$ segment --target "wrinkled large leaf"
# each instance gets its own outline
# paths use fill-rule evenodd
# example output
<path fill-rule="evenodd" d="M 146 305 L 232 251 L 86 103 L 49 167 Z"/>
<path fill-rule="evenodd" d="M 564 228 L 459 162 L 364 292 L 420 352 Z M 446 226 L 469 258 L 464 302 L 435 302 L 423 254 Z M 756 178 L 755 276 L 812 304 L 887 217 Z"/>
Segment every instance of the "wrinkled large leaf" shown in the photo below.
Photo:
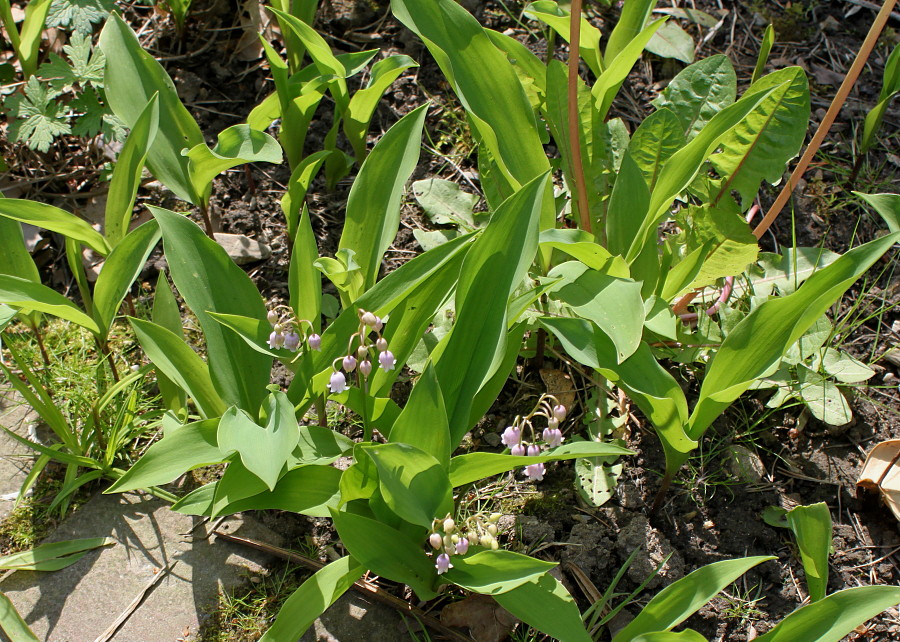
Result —
<path fill-rule="evenodd" d="M 685 68 L 675 76 L 652 104 L 659 109 L 668 108 L 677 116 L 682 125 L 682 129 L 688 141 L 694 137 L 716 113 L 734 102 L 736 95 L 736 76 L 730 59 L 721 53 L 699 61 Z"/>
<path fill-rule="evenodd" d="M 685 136 L 683 130 L 683 125 L 675 113 L 671 109 L 662 108 L 645 118 L 632 136 L 628 149 L 629 154 L 638 166 L 650 190 L 655 186 L 659 171 L 668 158 L 685 144 Z"/>

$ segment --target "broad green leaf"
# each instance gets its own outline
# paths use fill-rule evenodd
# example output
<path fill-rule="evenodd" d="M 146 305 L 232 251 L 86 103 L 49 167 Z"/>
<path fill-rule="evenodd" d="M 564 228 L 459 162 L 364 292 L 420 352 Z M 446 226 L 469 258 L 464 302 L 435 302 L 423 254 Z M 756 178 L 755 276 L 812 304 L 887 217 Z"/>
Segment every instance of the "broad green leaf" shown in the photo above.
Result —
<path fill-rule="evenodd" d="M 733 199 L 728 197 L 717 206 L 712 205 L 688 206 L 680 215 L 690 217 L 689 248 L 704 244 L 709 248 L 687 288 L 702 288 L 713 284 L 720 278 L 742 274 L 748 266 L 756 261 L 759 253 L 758 242 Z"/>
<path fill-rule="evenodd" d="M 319 4 L 319 0 L 272 0 L 269 4 L 280 11 L 291 14 L 306 24 L 311 26 L 314 22 Z M 281 33 L 284 38 L 291 71 L 296 72 L 301 68 L 306 52 L 306 46 L 302 40 L 294 34 L 290 28 L 280 24 Z"/>
<path fill-rule="evenodd" d="M 84 220 L 70 213 L 55 207 L 39 202 L 21 199 L 0 198 L 0 215 L 22 222 L 31 224 L 60 234 L 68 238 L 83 244 L 100 254 L 105 256 L 109 253 L 110 247 L 105 238 L 96 231 Z"/>
<path fill-rule="evenodd" d="M 464 192 L 456 182 L 433 177 L 411 183 L 412 193 L 430 221 L 438 225 L 454 225 L 465 231 L 472 231 L 477 227 L 473 211 L 479 200 L 477 195 Z"/>
<path fill-rule="evenodd" d="M 728 335 L 711 361 L 702 385 L 698 401 L 691 416 L 687 433 L 697 440 L 717 416 L 748 388 L 752 382 L 775 366 L 789 347 L 806 332 L 843 293 L 900 238 L 900 233 L 894 233 L 852 249 L 828 266 L 814 273 L 795 293 L 788 296 L 770 299 L 751 312 Z"/>
<path fill-rule="evenodd" d="M 887 609 L 900 603 L 900 587 L 890 586 L 860 586 L 839 591 L 794 611 L 767 633 L 757 638 L 757 642 L 793 642 L 799 640 L 814 642 L 838 642 L 867 620 Z"/>
<path fill-rule="evenodd" d="M 814 273 L 837 260 L 840 255 L 822 248 L 808 247 L 786 248 L 784 255 L 765 253 L 760 254 L 759 261 L 762 270 L 752 269 L 750 279 L 751 283 L 750 294 L 759 297 L 771 296 L 773 289 L 782 295 L 791 294 Z M 742 294 L 747 291 L 738 284 L 736 292 Z"/>
<path fill-rule="evenodd" d="M 606 220 L 607 248 L 614 254 L 625 256 L 640 229 L 642 217 L 649 211 L 650 191 L 638 165 L 628 152 L 622 155 L 621 163 L 609 201 Z M 655 248 L 655 238 L 653 242 Z"/>
<path fill-rule="evenodd" d="M 155 220 L 150 220 L 128 234 L 110 253 L 97 279 L 94 290 L 93 311 L 103 337 L 107 335 L 122 302 L 143 269 L 149 256 L 161 238 L 161 233 Z"/>
<path fill-rule="evenodd" d="M 435 361 L 436 371 L 447 409 L 450 413 L 451 447 L 455 446 L 469 428 L 469 411 L 475 394 L 493 373 L 493 366 L 505 352 L 504 340 L 507 330 L 507 303 L 515 288 L 520 284 L 532 262 L 537 250 L 538 225 L 544 192 L 549 178 L 545 175 L 530 182 L 501 205 L 464 260 L 455 297 L 457 320 L 442 353 Z"/>
<path fill-rule="evenodd" d="M 329 509 L 337 507 L 341 497 L 339 488 L 342 472 L 334 467 L 318 465 L 309 465 L 296 468 L 287 472 L 281 477 L 273 490 L 259 493 L 246 498 L 233 501 L 217 509 L 217 514 L 231 514 L 252 510 L 281 510 L 313 517 L 330 517 Z"/>
<path fill-rule="evenodd" d="M 308 208 L 304 204 L 292 250 L 288 277 L 291 307 L 300 320 L 309 321 L 314 332 L 321 332 L 321 318 L 322 296 L 321 273 L 312 264 L 318 257 L 318 246 L 311 224 Z"/>
<path fill-rule="evenodd" d="M 271 358 L 256 352 L 240 338 L 212 318 L 210 312 L 241 315 L 261 319 L 266 317 L 265 305 L 256 287 L 246 274 L 230 259 L 222 247 L 207 237 L 197 225 L 183 216 L 161 208 L 150 207 L 162 230 L 164 248 L 172 279 L 186 303 L 197 317 L 203 330 L 206 341 L 210 375 L 224 402 L 253 413 L 257 411 L 265 395 L 271 368 Z"/>
<path fill-rule="evenodd" d="M 697 446 L 697 442 L 686 434 L 685 427 L 688 417 L 687 401 L 677 381 L 657 362 L 648 346 L 644 342 L 633 355 L 621 363 L 617 363 L 615 348 L 611 340 L 594 325 L 584 320 L 543 317 L 540 322 L 559 339 L 569 355 L 584 365 L 598 369 L 601 374 L 625 390 L 629 396 L 648 417 L 661 437 L 664 447 L 679 452 L 688 452 Z"/>
<path fill-rule="evenodd" d="M 746 210 L 759 190 L 760 182 L 764 180 L 774 185 L 781 180 L 787 161 L 797 155 L 804 140 L 809 122 L 810 108 L 809 88 L 805 73 L 800 67 L 788 67 L 763 77 L 748 90 L 747 96 L 766 94 L 766 98 L 720 140 L 722 151 L 710 157 L 711 164 L 725 181 L 717 200 L 733 190 L 739 193 Z"/>
<path fill-rule="evenodd" d="M 857 196 L 864 200 L 880 215 L 887 225 L 890 232 L 896 232 L 900 231 L 900 194 L 882 193 L 884 194 L 866 194 L 858 192 L 852 192 Z"/>
<path fill-rule="evenodd" d="M 359 90 L 351 97 L 343 123 L 344 131 L 360 161 L 366 158 L 366 137 L 372 117 L 379 101 L 384 93 L 397 78 L 407 69 L 420 66 L 414 60 L 404 55 L 395 55 L 382 59 L 373 65 L 370 77 L 366 87 Z"/>
<path fill-rule="evenodd" d="M 689 64 L 694 61 L 694 50 L 695 46 L 692 38 L 674 21 L 669 21 L 658 30 L 648 42 L 645 47 L 647 51 L 664 58 L 672 58 Z"/>
<path fill-rule="evenodd" d="M 851 421 L 853 417 L 852 411 L 847 400 L 836 385 L 818 373 L 812 371 L 800 364 L 797 368 L 798 395 L 807 407 L 814 417 L 827 424 L 834 426 L 845 425 Z"/>
<path fill-rule="evenodd" d="M 667 108 L 678 117 L 687 140 L 691 139 L 720 111 L 735 102 L 737 81 L 733 66 L 729 58 L 723 54 L 717 54 L 697 62 L 680 71 L 652 103 L 658 109 Z"/>
<path fill-rule="evenodd" d="M 323 613 L 362 576 L 366 568 L 348 555 L 327 565 L 318 571 L 289 596 L 282 606 L 272 625 L 261 638 L 259 642 L 281 642 L 285 640 L 299 640 L 316 619 Z"/>
<path fill-rule="evenodd" d="M 443 578 L 465 589 L 482 594 L 495 595 L 505 593 L 527 582 L 533 581 L 554 567 L 555 563 L 547 562 L 514 552 L 503 550 L 486 550 L 466 556 L 456 556 L 452 557 L 453 567 L 444 574 Z"/>
<path fill-rule="evenodd" d="M 189 159 L 181 151 L 204 143 L 204 138 L 196 122 L 179 99 L 173 82 L 161 65 L 142 47 L 135 34 L 122 18 L 113 12 L 100 34 L 99 45 L 106 58 L 105 81 L 105 94 L 110 108 L 129 128 L 134 128 L 147 105 L 154 95 L 158 93 L 159 107 L 158 131 L 147 155 L 146 164 L 151 173 L 183 200 L 199 205 L 203 201 L 190 180 Z"/>
<path fill-rule="evenodd" d="M 374 462 L 378 471 L 380 491 L 388 507 L 402 519 L 427 529 L 431 527 L 435 518 L 442 518 L 453 510 L 452 491 L 446 470 L 437 459 L 415 447 L 402 443 L 389 443 L 384 445 L 368 446 L 361 448 Z"/>
<path fill-rule="evenodd" d="M 290 455 L 299 442 L 299 432 L 293 406 L 283 393 L 276 393 L 268 397 L 264 404 L 268 419 L 265 426 L 260 426 L 245 412 L 233 407 L 226 411 L 220 420 L 217 441 L 223 457 L 237 451 L 246 468 L 265 482 L 269 489 L 273 490 Z"/>
<path fill-rule="evenodd" d="M 823 502 L 805 506 L 797 506 L 788 512 L 786 516 L 788 526 L 795 535 L 805 573 L 811 602 L 815 602 L 825 597 L 827 591 L 828 571 L 828 559 L 831 551 L 832 533 L 832 522 L 829 507 Z"/>
<path fill-rule="evenodd" d="M 116 540 L 110 537 L 98 537 L 94 538 L 79 539 L 43 544 L 33 549 L 0 557 L 0 569 L 9 570 L 53 571 L 62 569 L 76 562 L 88 551 L 98 548 L 115 544 Z"/>
<path fill-rule="evenodd" d="M 423 106 L 406 115 L 386 132 L 364 162 L 348 196 L 346 219 L 338 249 L 349 249 L 355 251 L 355 259 L 360 266 L 364 277 L 364 290 L 370 288 L 376 281 L 384 253 L 393 241 L 397 233 L 400 219 L 400 204 L 404 187 L 418 161 L 422 131 L 428 106 Z"/>
<path fill-rule="evenodd" d="M 620 54 L 643 30 L 656 4 L 656 0 L 631 0 L 623 5 L 622 12 L 614 28 L 609 36 L 604 55 L 605 63 L 609 66 Z"/>
<path fill-rule="evenodd" d="M 339 432 L 320 426 L 299 426 L 299 439 L 298 444 L 292 455 L 289 466 L 293 467 L 293 461 L 299 464 L 329 464 L 353 448 L 354 442 Z"/>
<path fill-rule="evenodd" d="M 124 238 L 127 233 L 148 152 L 156 137 L 159 121 L 159 94 L 155 93 L 137 119 L 118 156 L 111 178 L 105 210 L 105 235 L 110 245 L 114 247 Z"/>
<path fill-rule="evenodd" d="M 578 608 L 570 594 L 563 585 L 548 573 L 544 573 L 535 581 L 526 583 L 510 591 L 494 596 L 495 600 L 505 609 L 531 626 L 556 639 L 568 642 L 589 642 L 591 638 L 586 631 Z"/>
<path fill-rule="evenodd" d="M 204 143 L 197 144 L 184 154 L 190 159 L 188 170 L 195 194 L 201 195 L 204 202 L 208 201 L 212 180 L 220 173 L 235 166 L 251 162 L 264 162 L 281 164 L 283 156 L 282 149 L 276 140 L 264 132 L 256 131 L 244 123 L 229 127 L 218 134 L 216 146 L 211 149 Z"/>
<path fill-rule="evenodd" d="M 25 245 L 24 234 L 21 223 L 14 219 L 4 216 L 0 216 L 0 274 L 11 275 L 40 284 L 40 275 L 38 269 Z M 4 199 L 0 198 L 0 203 Z"/>
<path fill-rule="evenodd" d="M 581 496 L 592 505 L 599 507 L 606 503 L 614 494 L 617 481 L 624 468 L 623 462 L 612 463 L 609 458 L 592 457 L 594 458 L 580 458 L 576 460 L 574 465 L 575 473 L 575 486 Z"/>
<path fill-rule="evenodd" d="M 850 355 L 846 352 L 837 350 L 831 348 L 827 348 L 824 353 L 822 360 L 822 368 L 828 375 L 833 376 L 838 382 L 850 384 L 855 383 L 860 383 L 869 379 L 875 375 L 875 371 Z"/>
<path fill-rule="evenodd" d="M 544 22 L 560 36 L 565 42 L 569 42 L 570 34 L 571 12 L 562 8 L 554 0 L 539 0 L 526 6 L 523 12 L 530 18 Z M 580 56 L 595 75 L 599 76 L 602 72 L 604 67 L 600 46 L 601 32 L 582 16 L 580 29 L 579 48 Z"/>
<path fill-rule="evenodd" d="M 627 43 L 619 52 L 610 55 L 610 45 L 613 39 L 620 30 L 621 19 L 614 30 L 607 47 L 605 58 L 607 67 L 598 78 L 591 91 L 595 99 L 600 120 L 605 119 L 614 98 L 636 62 L 638 61 L 647 43 L 652 37 L 665 23 L 666 17 L 653 22 L 645 28 L 642 23 L 635 32 L 633 37 L 629 36 Z M 633 6 L 644 4 L 654 5 L 656 0 L 635 0 L 629 3 Z M 623 11 L 623 17 L 627 11 Z"/>
<path fill-rule="evenodd" d="M 214 387 L 207 364 L 188 346 L 180 336 L 154 323 L 128 318 L 143 349 L 156 368 L 184 390 L 193 399 L 202 415 L 208 418 L 218 417 L 224 413 L 226 406 Z"/>
<path fill-rule="evenodd" d="M 616 348 L 617 363 L 621 363 L 636 351 L 641 341 L 644 319 L 644 309 L 641 294 L 641 284 L 629 279 L 619 279 L 585 267 L 581 263 L 569 262 L 556 267 L 548 274 L 550 278 L 559 277 L 565 285 L 553 292 L 552 296 L 570 306 L 577 316 L 592 321 L 611 339 Z"/>
<path fill-rule="evenodd" d="M 704 566 L 661 590 L 640 612 L 632 621 L 613 638 L 613 642 L 630 642 L 640 635 L 653 632 L 669 630 L 695 613 L 739 577 L 758 564 L 776 558 L 772 556 L 757 556 L 717 562 Z"/>
<path fill-rule="evenodd" d="M 332 516 L 336 530 L 348 552 L 364 566 L 376 574 L 391 580 L 409 585 L 420 600 L 428 600 L 437 596 L 432 587 L 436 575 L 434 565 L 425 554 L 423 547 L 425 543 L 426 531 L 422 529 L 422 541 L 416 541 L 408 535 L 372 518 L 347 512 L 341 512 L 331 509 Z"/>
<path fill-rule="evenodd" d="M 677 196 L 689 186 L 704 165 L 704 160 L 719 147 L 723 139 L 760 104 L 782 87 L 778 86 L 764 91 L 750 92 L 735 103 L 719 111 L 696 136 L 681 149 L 670 157 L 659 174 L 656 186 L 652 193 L 646 217 L 640 224 L 626 256 L 629 262 L 634 261 L 646 247 L 651 233 L 655 233 L 659 221 L 667 215 L 669 208 Z"/>
<path fill-rule="evenodd" d="M 633 134 L 628 149 L 629 154 L 640 169 L 646 183 L 652 192 L 662 166 L 673 154 L 685 145 L 685 136 L 683 132 L 683 126 L 674 112 L 666 108 L 662 108 L 651 114 L 645 119 Z"/>
<path fill-rule="evenodd" d="M 44 29 L 47 16 L 53 0 L 33 0 L 26 5 L 24 18 L 21 30 L 16 36 L 11 35 L 15 30 L 14 22 L 10 20 L 7 25 L 13 27 L 7 31 L 11 41 L 16 44 L 16 48 L 20 63 L 26 79 L 36 72 L 41 36 Z"/>
<path fill-rule="evenodd" d="M 388 436 L 391 442 L 410 444 L 433 457 L 445 468 L 449 463 L 451 451 L 449 427 L 445 405 L 433 364 L 429 362 L 413 388 L 406 406 L 395 422 Z"/>
<path fill-rule="evenodd" d="M 633 639 L 633 642 L 707 642 L 707 638 L 696 631 L 692 629 L 687 629 L 677 632 L 667 631 L 651 632 L 640 635 Z"/>
<path fill-rule="evenodd" d="M 153 305 L 150 319 L 156 324 L 168 330 L 183 339 L 183 328 L 180 310 L 164 271 L 160 271 L 154 291 Z M 156 373 L 157 381 L 165 407 L 181 417 L 187 417 L 186 398 L 185 390 L 172 381 L 169 377 L 157 369 Z"/>
<path fill-rule="evenodd" d="M 0 273 L 0 302 L 13 308 L 46 313 L 77 324 L 83 327 L 96 335 L 100 335 L 100 329 L 95 321 L 83 312 L 67 298 L 48 287 L 30 280 Z M 9 199 L 0 199 L 1 203 Z"/>
<path fill-rule="evenodd" d="M 622 456 L 634 454 L 633 451 L 613 444 L 588 441 L 578 441 L 564 444 L 554 449 L 549 450 L 538 456 L 517 456 L 500 453 L 478 452 L 455 456 L 450 461 L 450 481 L 454 488 L 466 484 L 531 464 L 599 456 Z"/>
<path fill-rule="evenodd" d="M 610 251 L 594 241 L 593 235 L 582 230 L 574 229 L 550 229 L 542 231 L 539 238 L 539 246 L 556 249 L 578 260 L 591 269 L 603 271 L 613 276 L 625 278 L 629 276 L 627 264 L 614 258 Z"/>
<path fill-rule="evenodd" d="M 478 21 L 453 0 L 392 0 L 391 5 L 394 16 L 423 39 L 472 120 L 473 126 L 493 157 L 507 187 L 506 196 L 514 189 L 549 171 L 549 163 L 542 147 L 534 113 L 514 68 L 508 63 L 506 55 L 496 47 Z M 546 229 L 554 226 L 548 218 L 543 218 L 541 228 Z M 554 213 L 548 210 L 546 217 Z"/>
<path fill-rule="evenodd" d="M 0 627 L 12 642 L 40 642 L 17 611 L 11 600 L 4 594 L 0 592 Z M 45 3 L 49 5 L 49 0 Z"/>
<path fill-rule="evenodd" d="M 860 144 L 860 154 L 865 153 L 874 144 L 876 135 L 881 126 L 882 121 L 889 105 L 892 100 L 900 91 L 900 45 L 895 45 L 885 65 L 882 85 L 877 105 L 865 116 L 863 132 Z"/>
<path fill-rule="evenodd" d="M 104 493 L 125 492 L 165 484 L 173 481 L 183 474 L 198 467 L 220 463 L 225 460 L 216 442 L 219 419 L 208 419 L 181 426 L 150 446 L 141 458 L 132 465 L 130 469 L 110 486 Z"/>

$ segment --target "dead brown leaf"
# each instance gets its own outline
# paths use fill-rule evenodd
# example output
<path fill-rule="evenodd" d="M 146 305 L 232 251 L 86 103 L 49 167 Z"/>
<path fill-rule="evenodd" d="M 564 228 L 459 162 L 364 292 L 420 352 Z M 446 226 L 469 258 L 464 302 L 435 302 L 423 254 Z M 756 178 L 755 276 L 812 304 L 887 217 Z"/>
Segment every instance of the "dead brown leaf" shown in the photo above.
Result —
<path fill-rule="evenodd" d="M 541 369 L 539 372 L 548 394 L 554 395 L 560 403 L 568 409 L 572 408 L 574 404 L 576 396 L 576 390 L 571 377 L 561 370 L 555 369 Z"/>
<path fill-rule="evenodd" d="M 456 627 L 467 628 L 475 641 L 479 642 L 499 642 L 505 639 L 519 620 L 503 608 L 488 596 L 474 595 L 449 605 L 442 610 L 440 619 L 444 625 Z"/>
<path fill-rule="evenodd" d="M 857 496 L 867 493 L 874 493 L 879 494 L 884 502 L 892 512 L 896 519 L 900 520 L 900 439 L 880 442 L 869 452 L 857 482 Z"/>

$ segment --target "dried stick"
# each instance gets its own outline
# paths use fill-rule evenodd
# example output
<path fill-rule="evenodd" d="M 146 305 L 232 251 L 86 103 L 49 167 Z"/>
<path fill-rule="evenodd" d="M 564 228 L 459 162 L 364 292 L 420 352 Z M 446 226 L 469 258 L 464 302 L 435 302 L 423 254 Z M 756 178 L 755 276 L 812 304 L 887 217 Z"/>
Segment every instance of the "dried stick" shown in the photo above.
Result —
<path fill-rule="evenodd" d="M 570 16 L 570 31 L 568 65 L 568 117 L 569 141 L 571 149 L 573 172 L 572 180 L 575 184 L 577 198 L 573 201 L 580 219 L 581 228 L 585 231 L 592 232 L 592 228 L 580 142 L 580 123 L 578 105 L 578 76 L 580 57 L 580 26 L 582 11 L 582 0 L 572 0 Z"/>

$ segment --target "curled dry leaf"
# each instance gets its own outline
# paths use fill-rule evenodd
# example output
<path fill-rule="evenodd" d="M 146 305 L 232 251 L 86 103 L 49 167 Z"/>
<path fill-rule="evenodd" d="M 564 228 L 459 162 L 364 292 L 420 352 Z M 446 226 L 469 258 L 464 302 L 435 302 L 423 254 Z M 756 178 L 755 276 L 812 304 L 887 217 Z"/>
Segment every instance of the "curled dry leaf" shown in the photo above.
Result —
<path fill-rule="evenodd" d="M 896 518 L 900 521 L 900 439 L 880 442 L 869 452 L 857 482 L 857 495 L 861 496 L 867 493 L 879 494 L 884 502 L 890 509 Z"/>
<path fill-rule="evenodd" d="M 444 625 L 464 628 L 468 628 L 472 637 L 479 642 L 499 642 L 505 639 L 519 620 L 503 608 L 488 596 L 473 595 L 462 600 L 451 604 L 442 609 L 440 620 Z"/>
<path fill-rule="evenodd" d="M 575 386 L 570 376 L 561 370 L 555 369 L 541 369 L 539 373 L 548 393 L 554 395 L 562 405 L 569 409 L 573 406 L 576 396 L 576 391 Z"/>

